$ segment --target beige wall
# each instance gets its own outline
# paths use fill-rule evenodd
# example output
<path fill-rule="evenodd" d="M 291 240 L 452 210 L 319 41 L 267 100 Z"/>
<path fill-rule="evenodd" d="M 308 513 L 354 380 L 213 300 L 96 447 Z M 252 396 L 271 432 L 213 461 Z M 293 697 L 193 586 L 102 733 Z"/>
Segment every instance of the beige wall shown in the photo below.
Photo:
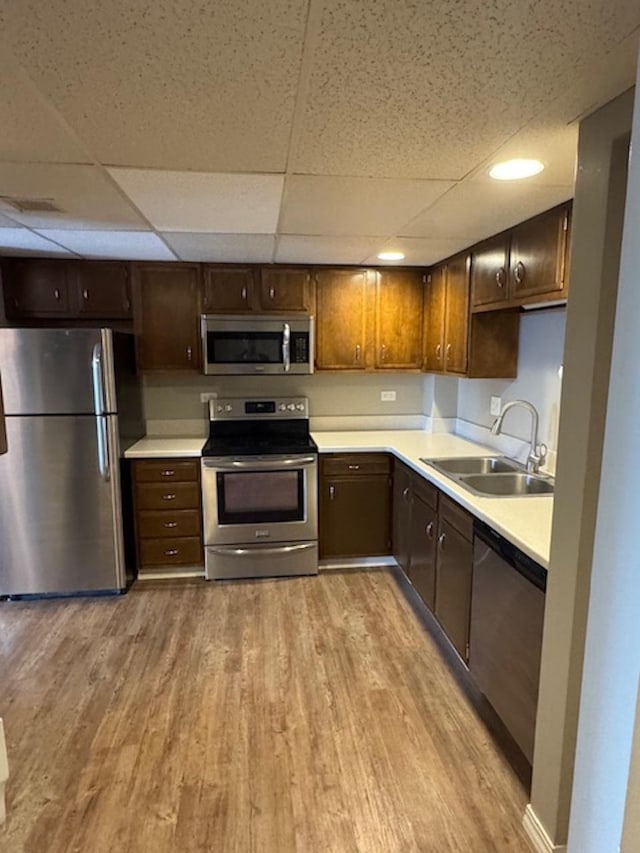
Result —
<path fill-rule="evenodd" d="M 558 447 L 558 464 L 545 621 L 539 705 L 534 757 L 531 807 L 553 842 L 559 846 L 567 841 L 591 572 L 617 287 L 624 203 L 626 152 L 619 150 L 612 167 L 612 144 L 630 130 L 634 93 L 628 92 L 581 123 L 577 180 L 574 207 L 571 270 L 572 289 L 568 309 Z"/>

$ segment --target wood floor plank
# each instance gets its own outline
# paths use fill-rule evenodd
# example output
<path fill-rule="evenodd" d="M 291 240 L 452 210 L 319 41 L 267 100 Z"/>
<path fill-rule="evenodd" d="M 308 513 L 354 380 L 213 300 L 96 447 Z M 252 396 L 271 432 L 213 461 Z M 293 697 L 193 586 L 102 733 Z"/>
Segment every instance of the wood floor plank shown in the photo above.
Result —
<path fill-rule="evenodd" d="M 1 603 L 0 608 L 0 715 L 4 717 L 11 773 L 7 791 L 8 822 L 0 834 L 2 853 L 210 853 L 447 853 L 519 853 L 531 850 L 520 826 L 527 797 L 410 601 L 392 569 L 363 572 L 328 572 L 317 577 L 214 584 L 201 581 L 137 585 L 123 598 Z"/>

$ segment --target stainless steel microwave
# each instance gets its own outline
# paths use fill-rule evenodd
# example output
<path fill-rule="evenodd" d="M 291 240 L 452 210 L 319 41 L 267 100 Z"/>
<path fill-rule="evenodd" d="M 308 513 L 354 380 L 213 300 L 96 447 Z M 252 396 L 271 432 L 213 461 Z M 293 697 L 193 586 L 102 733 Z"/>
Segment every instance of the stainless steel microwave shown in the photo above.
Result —
<path fill-rule="evenodd" d="M 264 374 L 309 374 L 313 372 L 314 356 L 314 317 L 296 314 L 283 315 L 201 315 L 201 327 L 204 373 L 211 375 Z"/>

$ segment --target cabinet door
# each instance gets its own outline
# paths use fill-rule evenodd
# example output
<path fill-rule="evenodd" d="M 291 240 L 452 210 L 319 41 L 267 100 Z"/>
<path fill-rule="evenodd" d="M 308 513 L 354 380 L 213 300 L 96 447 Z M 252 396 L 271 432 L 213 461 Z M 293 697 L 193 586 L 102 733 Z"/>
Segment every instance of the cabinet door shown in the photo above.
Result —
<path fill-rule="evenodd" d="M 318 369 L 336 369 L 365 370 L 367 358 L 366 345 L 367 336 L 368 280 L 366 271 L 346 270 L 327 270 L 316 273 L 317 293 L 316 356 L 316 365 Z"/>
<path fill-rule="evenodd" d="M 256 300 L 255 285 L 255 268 L 247 266 L 238 267 L 206 265 L 204 269 L 203 310 L 208 313 L 236 313 L 249 312 L 254 309 Z"/>
<path fill-rule="evenodd" d="M 75 292 L 78 315 L 88 318 L 126 318 L 131 316 L 132 312 L 129 288 L 129 264 L 122 262 L 79 262 L 69 266 L 69 277 Z"/>
<path fill-rule="evenodd" d="M 508 284 L 508 260 L 509 236 L 503 234 L 485 241 L 473 251 L 471 265 L 471 283 L 473 307 L 489 304 L 504 302 L 509 299 Z"/>
<path fill-rule="evenodd" d="M 528 297 L 541 294 L 552 295 L 556 292 L 560 296 L 565 287 L 567 238 L 568 231 L 569 213 L 566 206 L 562 206 L 517 226 L 512 232 L 510 266 L 512 298 Z"/>
<path fill-rule="evenodd" d="M 446 279 L 447 271 L 446 264 L 433 269 L 427 281 L 425 292 L 424 321 L 425 328 L 424 349 L 424 369 L 429 372 L 442 372 L 444 368 L 444 343 L 445 321 L 446 291 Z"/>
<path fill-rule="evenodd" d="M 422 368 L 423 308 L 423 273 L 414 271 L 392 270 L 381 270 L 377 272 L 375 313 L 376 319 L 375 348 L 375 368 L 380 369 L 401 369 Z"/>
<path fill-rule="evenodd" d="M 322 477 L 321 484 L 319 530 L 320 558 L 341 557 L 371 556 L 388 554 L 390 550 L 390 512 L 391 508 L 390 481 L 387 475 L 369 475 L 350 478 Z"/>
<path fill-rule="evenodd" d="M 411 544 L 411 483 L 412 475 L 410 469 L 402 463 L 396 460 L 394 464 L 393 485 L 393 555 L 404 572 L 409 573 L 410 566 Z"/>
<path fill-rule="evenodd" d="M 281 268 L 262 267 L 260 271 L 260 308 L 265 311 L 302 312 L 308 312 L 312 311 L 311 286 L 311 277 L 308 269 Z"/>
<path fill-rule="evenodd" d="M 194 371 L 200 368 L 199 323 L 199 279 L 197 266 L 184 264 L 141 264 L 135 265 L 135 320 L 137 336 L 139 368 L 146 371 Z"/>
<path fill-rule="evenodd" d="M 466 374 L 468 363 L 469 298 L 469 264 L 468 255 L 460 254 L 447 263 L 447 289 L 444 356 L 446 373 Z"/>
<path fill-rule="evenodd" d="M 473 557 L 471 541 L 462 536 L 450 523 L 441 519 L 439 524 L 438 541 L 435 615 L 452 643 L 464 660 L 468 659 L 468 649 Z"/>
<path fill-rule="evenodd" d="M 5 268 L 4 286 L 6 290 L 5 299 L 9 316 L 40 317 L 52 317 L 69 315 L 71 308 L 67 272 L 67 261 L 25 260 L 8 263 Z"/>
<path fill-rule="evenodd" d="M 436 550 L 437 528 L 438 524 L 437 511 L 423 500 L 416 494 L 413 499 L 411 514 L 411 558 L 409 576 L 414 587 L 430 610 L 434 611 L 435 603 L 436 573 Z"/>

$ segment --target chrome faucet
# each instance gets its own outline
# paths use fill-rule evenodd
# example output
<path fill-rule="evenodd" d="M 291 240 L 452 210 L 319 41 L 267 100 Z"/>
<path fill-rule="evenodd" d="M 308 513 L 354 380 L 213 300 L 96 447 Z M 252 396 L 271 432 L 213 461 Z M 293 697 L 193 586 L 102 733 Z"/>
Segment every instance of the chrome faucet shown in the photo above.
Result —
<path fill-rule="evenodd" d="M 491 428 L 492 434 L 499 435 L 502 430 L 502 426 L 505 415 L 511 408 L 519 406 L 530 412 L 532 419 L 532 424 L 529 454 L 527 458 L 526 467 L 527 471 L 531 473 L 538 473 L 540 467 L 543 463 L 547 454 L 547 448 L 545 444 L 538 444 L 538 432 L 539 416 L 535 407 L 527 401 L 523 400 L 516 400 L 505 403 L 498 417 L 494 422 Z"/>

